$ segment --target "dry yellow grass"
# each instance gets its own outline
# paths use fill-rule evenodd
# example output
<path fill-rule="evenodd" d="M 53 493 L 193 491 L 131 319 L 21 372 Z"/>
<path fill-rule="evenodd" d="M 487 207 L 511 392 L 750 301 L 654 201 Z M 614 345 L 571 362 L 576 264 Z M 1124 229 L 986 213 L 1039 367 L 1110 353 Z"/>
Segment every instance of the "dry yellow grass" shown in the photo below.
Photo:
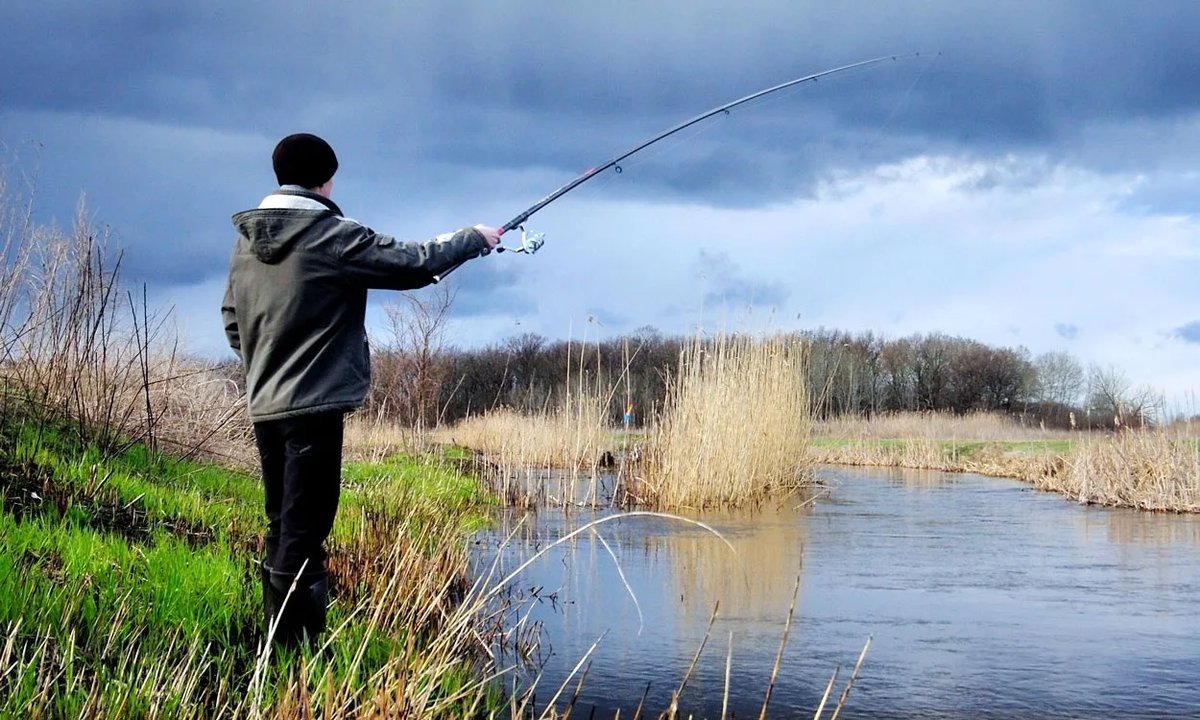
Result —
<path fill-rule="evenodd" d="M 401 453 L 417 454 L 426 449 L 429 441 L 429 434 L 412 428 L 407 428 L 383 418 L 360 412 L 347 416 L 344 428 L 343 451 L 345 459 L 366 462 L 378 462 L 394 454 Z"/>
<path fill-rule="evenodd" d="M 601 502 L 599 480 L 603 458 L 612 446 L 612 431 L 607 422 L 606 399 L 587 395 L 570 398 L 553 410 L 533 415 L 502 408 L 471 417 L 451 427 L 435 430 L 429 436 L 434 442 L 464 446 L 480 454 L 488 487 L 503 503 L 513 506 L 534 506 L 546 503 L 595 505 Z"/>
<path fill-rule="evenodd" d="M 1081 443 L 1059 472 L 1042 475 L 1034 482 L 1039 487 L 1064 493 L 1080 502 L 1155 510 L 1200 512 L 1200 455 L 1195 440 L 1173 438 L 1166 432 L 1151 430 L 1121 432 L 1115 435 L 1089 439 Z"/>
<path fill-rule="evenodd" d="M 810 451 L 813 462 L 823 464 L 908 468 L 938 470 L 953 470 L 939 442 L 927 439 L 915 438 L 892 443 L 883 444 L 870 440 L 852 440 L 836 445 L 814 444 Z"/>
<path fill-rule="evenodd" d="M 1069 439 L 1075 436 L 1069 431 L 1049 430 L 1036 426 L 1026 426 L 1008 417 L 992 413 L 980 412 L 964 415 L 934 412 L 904 412 L 877 415 L 869 418 L 857 416 L 846 416 L 813 422 L 813 436 L 847 439 L 907 439 L 993 441 L 1008 441 Z"/>
<path fill-rule="evenodd" d="M 483 453 L 490 462 L 509 467 L 562 468 L 576 474 L 592 472 L 597 468 L 601 457 L 611 444 L 611 431 L 606 420 L 607 416 L 603 399 L 590 397 L 572 399 L 556 409 L 536 415 L 529 415 L 506 409 L 497 409 L 482 415 L 471 417 L 452 427 L 436 431 L 431 436 L 436 440 L 461 445 Z"/>
<path fill-rule="evenodd" d="M 697 338 L 682 349 L 678 375 L 672 383 L 664 411 L 650 430 L 645 461 L 633 490 L 638 500 L 666 508 L 736 506 L 762 498 L 769 493 L 793 489 L 803 482 L 809 468 L 808 443 L 811 421 L 809 397 L 804 370 L 804 350 L 801 341 L 784 335 L 761 340 L 745 336 L 721 335 L 709 343 Z"/>

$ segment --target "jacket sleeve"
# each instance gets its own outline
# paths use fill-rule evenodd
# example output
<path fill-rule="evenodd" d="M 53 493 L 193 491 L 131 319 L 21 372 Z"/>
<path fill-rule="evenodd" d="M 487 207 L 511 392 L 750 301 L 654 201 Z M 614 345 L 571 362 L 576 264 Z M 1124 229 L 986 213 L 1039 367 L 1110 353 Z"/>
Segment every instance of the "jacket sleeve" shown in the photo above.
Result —
<path fill-rule="evenodd" d="M 221 309 L 225 333 L 230 346 L 238 357 L 242 359 L 240 335 L 232 289 L 232 278 L 227 283 Z"/>
<path fill-rule="evenodd" d="M 423 287 L 433 282 L 434 276 L 461 262 L 481 255 L 488 245 L 481 233 L 472 227 L 443 235 L 423 243 L 397 241 L 394 237 L 378 233 L 354 222 L 339 255 L 342 272 L 368 288 L 405 290 Z"/>

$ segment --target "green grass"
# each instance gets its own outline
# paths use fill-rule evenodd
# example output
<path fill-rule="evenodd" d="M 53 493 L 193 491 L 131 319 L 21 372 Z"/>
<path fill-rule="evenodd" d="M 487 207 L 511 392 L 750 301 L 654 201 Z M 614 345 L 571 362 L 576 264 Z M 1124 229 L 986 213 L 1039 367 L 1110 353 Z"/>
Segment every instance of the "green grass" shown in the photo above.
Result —
<path fill-rule="evenodd" d="M 37 425 L 9 418 L 0 428 L 0 625 L 0 653 L 6 670 L 0 678 L 0 717 L 50 716 L 57 717 L 195 717 L 221 714 L 243 703 L 262 636 L 257 552 L 264 523 L 261 482 L 252 475 L 206 463 L 178 460 L 137 445 L 116 451 L 78 442 L 65 426 Z M 348 593 L 375 586 L 368 562 L 395 545 L 394 533 L 409 534 L 417 552 L 434 552 L 441 537 L 466 535 L 486 522 L 489 500 L 473 479 L 455 471 L 452 456 L 419 458 L 393 457 L 380 463 L 345 466 L 343 498 L 330 544 L 331 559 L 342 558 L 340 581 Z M 352 612 L 349 596 L 331 607 L 330 628 L 350 618 L 325 656 L 306 660 L 308 674 L 368 694 L 374 690 L 372 672 L 402 650 L 429 642 L 433 629 L 383 633 Z M 277 698 L 276 685 L 299 672 L 298 657 L 285 657 L 270 666 L 263 702 L 269 707 Z M 450 666 L 437 680 L 447 694 L 463 688 L 475 678 L 469 662 Z"/>

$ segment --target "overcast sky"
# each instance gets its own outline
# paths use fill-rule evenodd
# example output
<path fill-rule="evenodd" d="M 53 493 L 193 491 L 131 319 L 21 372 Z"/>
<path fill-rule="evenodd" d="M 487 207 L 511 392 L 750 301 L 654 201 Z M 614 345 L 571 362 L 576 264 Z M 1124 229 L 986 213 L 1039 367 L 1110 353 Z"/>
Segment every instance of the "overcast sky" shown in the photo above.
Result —
<path fill-rule="evenodd" d="M 1183 398 L 1200 386 L 1200 166 L 1200 2 L 965 2 L 644 2 L 236 2 L 150 3 L 127 0 L 0 3 L 0 135 L 8 162 L 36 172 L 40 218 L 68 222 L 80 198 L 125 250 L 127 280 L 148 283 L 154 298 L 174 305 L 182 337 L 193 352 L 226 357 L 218 310 L 233 234 L 229 216 L 256 203 L 275 186 L 269 156 L 280 136 L 314 131 L 332 142 L 341 160 L 333 197 L 349 215 L 383 232 L 414 240 L 473 223 L 501 224 L 584 170 L 703 110 L 785 80 L 884 54 L 900 59 L 827 78 L 716 118 L 599 176 L 536 215 L 528 225 L 548 235 L 537 256 L 498 255 L 471 262 L 454 276 L 460 290 L 451 340 L 460 345 L 487 344 L 524 331 L 559 338 L 618 334 L 649 324 L 669 333 L 716 327 L 873 330 L 890 337 L 937 331 L 1042 352 L 1062 349 Z"/>

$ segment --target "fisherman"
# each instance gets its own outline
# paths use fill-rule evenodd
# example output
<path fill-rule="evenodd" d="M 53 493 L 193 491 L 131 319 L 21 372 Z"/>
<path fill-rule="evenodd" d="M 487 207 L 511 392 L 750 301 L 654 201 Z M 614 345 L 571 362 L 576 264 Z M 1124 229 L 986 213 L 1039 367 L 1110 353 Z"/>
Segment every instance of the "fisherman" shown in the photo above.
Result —
<path fill-rule="evenodd" d="M 362 405 L 370 382 L 369 352 L 364 324 L 368 288 L 406 290 L 427 286 L 438 275 L 464 261 L 490 252 L 499 243 L 499 230 L 478 224 L 424 243 L 403 243 L 346 217 L 331 198 L 338 161 L 330 144 L 313 134 L 293 134 L 282 139 L 272 153 L 273 168 L 280 187 L 255 208 L 232 216 L 238 234 L 221 311 L 228 342 L 244 364 L 249 410 L 262 466 L 267 524 L 261 571 L 263 599 L 268 631 L 274 624 L 274 640 L 285 647 L 313 641 L 325 630 L 328 595 L 325 542 L 332 528 L 339 498 L 344 414 Z"/>

